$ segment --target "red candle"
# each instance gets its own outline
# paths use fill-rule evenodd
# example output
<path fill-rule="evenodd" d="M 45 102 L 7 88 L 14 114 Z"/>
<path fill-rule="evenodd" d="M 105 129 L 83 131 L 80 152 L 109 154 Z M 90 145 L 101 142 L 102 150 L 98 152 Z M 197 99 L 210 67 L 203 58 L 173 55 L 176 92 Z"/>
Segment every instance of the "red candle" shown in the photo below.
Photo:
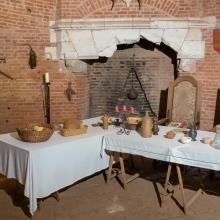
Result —
<path fill-rule="evenodd" d="M 119 113 L 117 112 L 119 112 L 119 108 L 117 104 L 115 107 L 115 112 Z"/>
<path fill-rule="evenodd" d="M 131 106 L 130 108 L 130 112 L 133 113 L 134 113 L 134 107 Z"/>
<path fill-rule="evenodd" d="M 127 110 L 127 109 L 126 105 L 123 105 L 123 112 L 126 112 Z"/>

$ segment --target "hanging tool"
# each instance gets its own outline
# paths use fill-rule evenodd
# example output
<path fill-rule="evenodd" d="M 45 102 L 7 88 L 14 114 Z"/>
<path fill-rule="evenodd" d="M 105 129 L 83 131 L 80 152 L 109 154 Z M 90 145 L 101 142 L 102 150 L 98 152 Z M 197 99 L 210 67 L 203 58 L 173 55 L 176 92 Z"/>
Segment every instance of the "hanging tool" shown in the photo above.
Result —
<path fill-rule="evenodd" d="M 7 78 L 11 79 L 12 81 L 13 79 L 13 78 L 7 74 L 3 72 L 0 70 L 0 74 L 6 77 Z"/>

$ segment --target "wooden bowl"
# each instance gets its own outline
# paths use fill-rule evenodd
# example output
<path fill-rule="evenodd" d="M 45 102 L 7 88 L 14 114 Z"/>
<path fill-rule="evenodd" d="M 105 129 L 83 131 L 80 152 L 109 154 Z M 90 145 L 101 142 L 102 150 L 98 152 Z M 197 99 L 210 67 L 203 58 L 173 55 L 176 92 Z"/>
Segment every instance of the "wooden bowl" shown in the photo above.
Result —
<path fill-rule="evenodd" d="M 171 130 L 172 131 L 168 131 L 165 135 L 165 137 L 169 139 L 173 139 L 175 137 L 176 133 L 175 132 Z"/>

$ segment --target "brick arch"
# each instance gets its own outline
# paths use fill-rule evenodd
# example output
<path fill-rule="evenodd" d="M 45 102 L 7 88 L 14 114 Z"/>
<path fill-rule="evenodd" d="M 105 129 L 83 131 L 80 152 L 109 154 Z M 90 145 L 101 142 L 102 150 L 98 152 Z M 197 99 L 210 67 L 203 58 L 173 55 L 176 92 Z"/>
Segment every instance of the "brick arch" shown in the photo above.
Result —
<path fill-rule="evenodd" d="M 111 17 L 110 15 L 114 16 L 116 13 L 120 13 L 121 11 L 117 9 L 123 9 L 123 10 L 122 14 L 118 15 L 121 16 L 126 15 L 126 10 L 125 9 L 127 8 L 125 4 L 122 0 L 120 0 L 120 2 L 116 0 L 115 4 L 115 8 L 111 11 L 110 10 L 112 2 L 109 0 L 92 0 L 94 1 L 89 0 L 85 0 L 78 6 L 76 10 L 80 17 L 90 17 L 94 14 L 97 14 L 101 16 L 99 17 L 105 17 L 105 13 L 103 13 L 102 9 L 108 10 L 109 12 L 109 17 Z M 172 0 L 143 0 L 142 7 L 142 9 L 137 11 L 138 4 L 137 0 L 133 0 L 132 5 L 127 10 L 131 12 L 132 16 L 139 15 L 140 15 L 143 10 L 144 12 L 144 7 L 150 6 L 170 16 L 176 16 L 178 11 L 179 11 L 179 5 Z M 127 16 L 131 15 L 127 14 Z"/>

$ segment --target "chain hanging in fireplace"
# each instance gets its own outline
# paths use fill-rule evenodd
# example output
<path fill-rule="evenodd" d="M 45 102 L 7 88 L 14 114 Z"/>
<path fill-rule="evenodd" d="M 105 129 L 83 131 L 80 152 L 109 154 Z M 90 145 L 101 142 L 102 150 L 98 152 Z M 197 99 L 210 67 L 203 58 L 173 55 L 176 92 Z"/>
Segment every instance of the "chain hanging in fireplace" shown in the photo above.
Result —
<path fill-rule="evenodd" d="M 135 58 L 134 51 L 133 52 L 133 62 L 132 67 L 129 72 L 127 77 L 123 86 L 123 88 L 127 88 L 126 87 L 127 82 L 130 77 L 130 74 L 132 78 L 131 79 L 131 84 L 132 88 L 128 90 L 128 91 L 127 95 L 128 99 L 133 100 L 137 99 L 138 95 L 138 94 L 134 87 L 133 86 L 133 82 L 134 84 L 133 79 L 135 75 L 136 80 L 137 80 L 141 90 L 142 91 L 147 105 L 152 115 L 152 116 L 157 117 L 155 112 L 154 112 L 148 99 L 145 91 L 141 82 L 140 78 L 138 76 L 137 71 L 136 71 L 134 62 Z"/>

